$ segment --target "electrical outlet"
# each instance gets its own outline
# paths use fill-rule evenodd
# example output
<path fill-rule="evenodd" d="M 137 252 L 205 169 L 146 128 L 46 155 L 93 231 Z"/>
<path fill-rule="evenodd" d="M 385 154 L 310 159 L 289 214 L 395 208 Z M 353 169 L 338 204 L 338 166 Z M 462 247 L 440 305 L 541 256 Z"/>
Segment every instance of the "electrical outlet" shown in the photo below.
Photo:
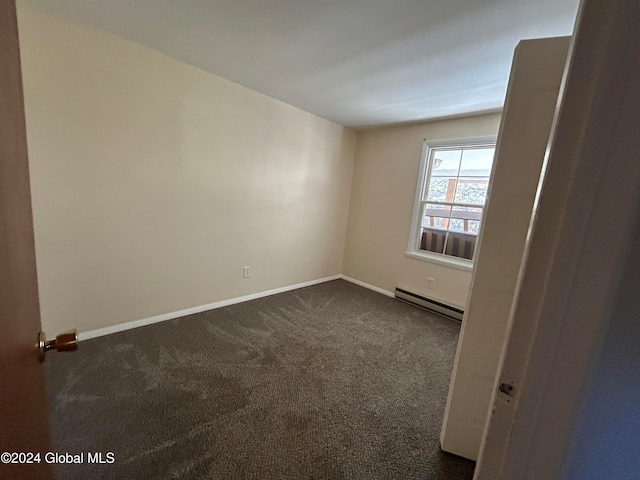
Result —
<path fill-rule="evenodd" d="M 429 289 L 433 288 L 434 277 L 428 277 L 427 280 L 427 285 L 426 285 Z"/>
<path fill-rule="evenodd" d="M 249 278 L 251 274 L 251 267 L 249 266 L 244 266 L 243 269 L 243 278 Z"/>

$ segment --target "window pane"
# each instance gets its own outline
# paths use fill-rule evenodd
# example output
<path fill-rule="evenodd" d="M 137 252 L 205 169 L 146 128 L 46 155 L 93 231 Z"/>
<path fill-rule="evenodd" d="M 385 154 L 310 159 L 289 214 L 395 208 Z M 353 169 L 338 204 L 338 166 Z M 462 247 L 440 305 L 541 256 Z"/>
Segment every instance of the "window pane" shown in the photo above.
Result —
<path fill-rule="evenodd" d="M 472 234 L 477 234 L 478 226 L 482 216 L 482 209 L 480 208 L 455 206 L 452 210 L 449 231 L 462 232 Z"/>
<path fill-rule="evenodd" d="M 490 174 L 495 150 L 495 148 L 488 148 L 465 149 L 462 154 L 462 158 L 460 172 L 460 176 L 477 176 L 489 178 Z"/>
<path fill-rule="evenodd" d="M 424 204 L 423 213 L 421 225 L 424 229 L 429 227 L 439 229 L 446 230 L 448 226 L 448 221 L 450 214 L 451 208 L 443 205 L 431 204 Z"/>
<path fill-rule="evenodd" d="M 444 253 L 445 239 L 447 232 L 440 230 L 428 228 L 423 228 L 421 234 L 420 249 L 426 251 L 438 253 Z"/>
<path fill-rule="evenodd" d="M 469 230 L 467 230 L 471 233 L 478 235 L 479 233 L 480 221 L 471 220 L 468 222 Z"/>
<path fill-rule="evenodd" d="M 432 150 L 432 162 L 431 177 L 457 177 L 463 150 Z"/>
<path fill-rule="evenodd" d="M 458 181 L 454 201 L 457 203 L 463 203 L 479 205 L 484 205 L 486 201 L 488 185 L 488 179 L 468 178 L 461 177 Z"/>
<path fill-rule="evenodd" d="M 438 177 L 431 177 L 426 194 L 425 200 L 444 202 L 447 201 L 453 201 L 456 184 L 456 178 Z"/>
<path fill-rule="evenodd" d="M 440 217 L 423 216 L 421 227 L 426 228 L 432 228 L 445 231 L 447 228 L 446 224 L 448 221 L 447 219 Z"/>
<path fill-rule="evenodd" d="M 449 218 L 450 214 L 451 207 L 443 205 L 427 203 L 424 207 L 423 214 L 426 216 L 442 217 Z"/>
<path fill-rule="evenodd" d="M 449 231 L 444 254 L 461 258 L 472 259 L 474 254 L 475 246 L 477 240 L 477 236 L 472 234 Z"/>
<path fill-rule="evenodd" d="M 460 219 L 451 218 L 449 226 L 449 230 L 453 231 L 464 232 L 465 230 L 464 221 Z"/>

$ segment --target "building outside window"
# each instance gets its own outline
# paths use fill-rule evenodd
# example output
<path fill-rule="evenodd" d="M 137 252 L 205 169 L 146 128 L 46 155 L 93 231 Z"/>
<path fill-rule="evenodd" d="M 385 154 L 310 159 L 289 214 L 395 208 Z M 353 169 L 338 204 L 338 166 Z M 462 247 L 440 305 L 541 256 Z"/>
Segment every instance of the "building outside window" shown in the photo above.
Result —
<path fill-rule="evenodd" d="M 471 269 L 476 251 L 477 241 L 486 202 L 495 148 L 495 138 L 489 140 L 461 141 L 442 144 L 424 145 L 420 176 L 417 188 L 413 219 L 407 255 L 411 257 L 445 264 L 464 269 Z"/>

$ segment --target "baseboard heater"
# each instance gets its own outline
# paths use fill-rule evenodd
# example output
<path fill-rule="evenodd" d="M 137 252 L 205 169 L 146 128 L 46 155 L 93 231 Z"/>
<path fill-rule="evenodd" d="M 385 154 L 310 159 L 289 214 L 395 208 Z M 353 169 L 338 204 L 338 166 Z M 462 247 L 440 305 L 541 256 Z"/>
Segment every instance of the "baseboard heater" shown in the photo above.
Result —
<path fill-rule="evenodd" d="M 404 302 L 424 308 L 430 311 L 457 321 L 462 321 L 464 312 L 463 310 L 441 302 L 433 300 L 423 296 L 400 288 L 395 288 L 395 298 Z"/>

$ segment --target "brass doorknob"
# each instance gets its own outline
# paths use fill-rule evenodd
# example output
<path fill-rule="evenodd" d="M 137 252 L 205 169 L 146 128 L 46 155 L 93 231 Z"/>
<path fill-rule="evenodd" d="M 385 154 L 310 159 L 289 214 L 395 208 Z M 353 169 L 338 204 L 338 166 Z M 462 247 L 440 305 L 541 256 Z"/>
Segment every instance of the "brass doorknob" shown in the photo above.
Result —
<path fill-rule="evenodd" d="M 47 341 L 45 332 L 40 332 L 38 336 L 38 346 L 40 362 L 45 361 L 45 353 L 50 350 L 54 349 L 57 351 L 74 351 L 78 349 L 77 340 L 77 329 L 73 329 L 57 335 L 55 339 Z"/>

